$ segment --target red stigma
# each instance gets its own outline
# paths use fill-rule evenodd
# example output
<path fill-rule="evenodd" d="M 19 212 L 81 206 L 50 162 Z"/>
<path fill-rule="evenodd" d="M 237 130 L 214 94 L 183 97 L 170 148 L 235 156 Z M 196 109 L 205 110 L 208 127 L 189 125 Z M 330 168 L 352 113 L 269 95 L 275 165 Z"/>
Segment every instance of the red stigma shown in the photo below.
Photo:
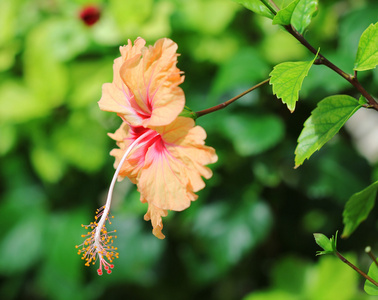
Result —
<path fill-rule="evenodd" d="M 94 24 L 99 20 L 101 13 L 99 8 L 95 6 L 87 6 L 82 8 L 79 14 L 79 16 L 82 20 L 87 26 L 91 26 Z"/>

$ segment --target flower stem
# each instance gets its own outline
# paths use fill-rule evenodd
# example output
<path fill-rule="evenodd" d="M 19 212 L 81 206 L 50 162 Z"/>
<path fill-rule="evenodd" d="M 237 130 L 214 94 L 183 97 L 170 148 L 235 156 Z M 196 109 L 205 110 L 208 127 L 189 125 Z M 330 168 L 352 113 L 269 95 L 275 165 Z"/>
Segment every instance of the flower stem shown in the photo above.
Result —
<path fill-rule="evenodd" d="M 369 276 L 362 271 L 357 267 L 350 262 L 337 251 L 334 251 L 335 255 L 343 262 L 349 266 L 353 269 L 358 273 L 364 277 L 364 278 L 372 283 L 376 286 L 378 287 L 378 282 L 377 282 Z"/>
<path fill-rule="evenodd" d="M 197 118 L 204 115 L 217 111 L 226 107 L 240 98 L 254 90 L 267 83 L 268 81 L 269 83 L 270 78 L 267 79 L 257 84 L 249 89 L 238 95 L 222 103 L 204 110 L 199 111 L 195 113 L 197 117 Z"/>
<path fill-rule="evenodd" d="M 317 64 L 322 64 L 334 71 L 349 82 L 351 84 L 367 99 L 371 107 L 378 111 L 378 103 L 364 88 L 360 83 L 357 78 L 357 73 L 355 70 L 353 76 L 343 71 L 320 53 L 318 53 L 318 59 L 316 61 Z M 286 30 L 311 52 L 316 55 L 318 51 L 294 28 L 289 25 L 284 26 Z"/>

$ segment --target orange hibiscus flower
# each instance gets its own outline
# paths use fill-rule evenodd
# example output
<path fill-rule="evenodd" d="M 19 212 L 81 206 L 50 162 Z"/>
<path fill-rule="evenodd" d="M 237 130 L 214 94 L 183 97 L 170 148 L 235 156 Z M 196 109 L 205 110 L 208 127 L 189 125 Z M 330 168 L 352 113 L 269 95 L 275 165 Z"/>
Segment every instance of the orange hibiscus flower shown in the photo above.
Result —
<path fill-rule="evenodd" d="M 134 41 L 134 47 L 129 39 L 127 46 L 120 47 L 121 57 L 115 59 L 113 69 L 113 82 L 104 84 L 103 89 L 102 96 L 99 102 L 100 109 L 111 112 L 115 112 L 128 123 L 134 126 L 159 126 L 171 123 L 179 114 L 183 110 L 185 103 L 185 96 L 182 90 L 178 85 L 182 83 L 184 78 L 181 74 L 182 72 L 176 67 L 177 61 L 177 44 L 170 39 L 164 38 L 157 41 L 154 46 L 146 47 L 143 39 L 139 38 Z"/>
<path fill-rule="evenodd" d="M 117 141 L 118 149 L 113 149 L 110 154 L 116 157 L 115 167 L 118 167 L 123 156 L 132 143 L 143 135 L 144 136 L 129 154 L 119 171 L 119 178 L 129 177 L 132 182 L 137 184 L 141 197 L 141 202 L 148 202 L 149 206 L 145 219 L 151 219 L 155 235 L 160 238 L 164 238 L 162 232 L 161 216 L 165 216 L 168 210 L 181 211 L 190 206 L 191 201 L 196 200 L 198 196 L 194 193 L 204 188 L 205 184 L 201 177 L 208 179 L 212 176 L 212 172 L 206 165 L 217 161 L 217 157 L 213 148 L 203 145 L 207 133 L 199 126 L 194 126 L 194 122 L 191 118 L 179 117 L 169 125 L 150 128 L 128 126 L 125 122 L 111 137 Z"/>
<path fill-rule="evenodd" d="M 99 102 L 100 109 L 117 113 L 123 120 L 121 127 L 113 134 L 108 134 L 117 142 L 118 148 L 112 150 L 110 154 L 114 156 L 116 170 L 110 185 L 106 203 L 97 213 L 95 221 L 83 227 L 91 230 L 84 236 L 85 240 L 78 252 L 86 262 L 86 265 L 94 264 L 99 259 L 98 275 L 103 275 L 103 267 L 109 274 L 114 266 L 112 260 L 118 257 L 117 248 L 113 247 L 114 231 L 108 233 L 105 222 L 109 222 L 109 213 L 115 181 L 127 177 L 136 184 L 141 195 L 141 202 L 148 203 L 148 210 L 143 219 L 151 220 L 154 235 L 164 239 L 162 217 L 166 216 L 169 210 L 180 211 L 186 209 L 198 196 L 194 193 L 205 187 L 202 177 L 209 179 L 213 173 L 206 165 L 218 161 L 214 149 L 205 145 L 206 132 L 200 126 L 196 126 L 193 119 L 179 116 L 185 106 L 185 96 L 179 85 L 185 80 L 177 66 L 177 45 L 169 39 L 159 39 L 154 46 L 146 47 L 144 39 L 138 38 L 134 43 L 120 48 L 121 56 L 114 61 L 114 75 L 113 82 L 104 84 L 102 96 Z"/>

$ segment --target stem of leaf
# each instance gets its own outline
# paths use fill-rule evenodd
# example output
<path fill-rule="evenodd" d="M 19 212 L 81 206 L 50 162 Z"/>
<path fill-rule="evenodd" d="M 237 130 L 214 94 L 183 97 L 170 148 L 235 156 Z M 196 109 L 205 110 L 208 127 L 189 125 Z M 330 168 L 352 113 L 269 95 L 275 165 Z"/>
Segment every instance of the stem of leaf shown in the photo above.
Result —
<path fill-rule="evenodd" d="M 217 111 L 226 107 L 240 98 L 256 89 L 269 82 L 270 78 L 267 79 L 257 84 L 249 89 L 238 95 L 222 103 L 204 110 L 199 111 L 195 113 L 197 117 L 197 118 L 204 115 Z"/>
<path fill-rule="evenodd" d="M 267 2 L 269 1 L 263 0 L 260 1 L 274 14 L 272 15 L 276 15 L 277 13 L 275 9 L 270 5 L 271 4 Z"/>
<path fill-rule="evenodd" d="M 368 101 L 371 107 L 378 111 L 378 104 L 375 100 L 364 88 L 359 82 L 357 78 L 357 72 L 355 71 L 353 76 L 344 72 L 325 57 L 320 53 L 318 53 L 318 59 L 316 61 L 317 64 L 322 64 L 334 71 L 345 79 L 355 87 Z M 286 30 L 311 52 L 316 55 L 317 51 L 296 29 L 289 25 L 284 26 Z"/>
<path fill-rule="evenodd" d="M 377 282 L 369 276 L 362 271 L 357 267 L 350 262 L 337 251 L 334 252 L 339 259 L 350 267 L 365 278 L 365 279 L 369 281 L 373 284 L 378 287 L 378 282 Z"/>

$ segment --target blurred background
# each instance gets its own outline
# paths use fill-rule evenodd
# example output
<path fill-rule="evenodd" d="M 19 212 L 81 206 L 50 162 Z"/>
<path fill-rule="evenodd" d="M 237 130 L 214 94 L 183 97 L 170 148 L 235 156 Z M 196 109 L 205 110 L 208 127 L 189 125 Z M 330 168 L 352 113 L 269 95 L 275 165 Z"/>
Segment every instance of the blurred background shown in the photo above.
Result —
<path fill-rule="evenodd" d="M 296 142 L 304 122 L 321 99 L 335 93 L 346 93 L 359 98 L 358 93 L 339 77 L 321 66 L 313 66 L 303 85 L 296 111 L 292 114 L 272 93 L 271 87 L 267 84 L 224 110 L 198 119 L 197 123 L 206 129 L 208 136 L 206 143 L 217 150 L 219 161 L 211 167 L 215 173 L 188 210 L 178 213 L 171 212 L 164 222 L 165 241 L 152 236 L 150 222 L 142 221 L 147 206 L 141 203 L 135 187 L 126 180 L 116 185 L 112 214 L 116 217 L 110 229 L 117 229 L 120 256 L 111 275 L 97 276 L 96 267 L 85 267 L 74 246 L 82 242 L 81 234 L 86 232 L 80 225 L 93 221 L 95 211 L 104 201 L 114 170 L 109 151 L 116 146 L 107 135 L 121 124 L 116 114 L 100 111 L 97 104 L 103 83 L 112 81 L 112 63 L 120 55 L 118 47 L 141 36 L 150 44 L 162 37 L 169 37 L 178 44 L 180 56 L 178 66 L 185 74 L 184 88 L 188 106 L 195 110 L 201 110 L 225 101 L 268 77 L 273 65 L 286 61 L 310 60 L 314 57 L 286 32 L 271 24 L 271 20 L 257 16 L 231 0 L 46 0 L 0 0 L 0 225 L 0 299 L 7 299 L 188 299 L 210 299 L 281 300 L 290 299 L 337 300 L 372 299 L 362 291 L 363 279 L 332 256 L 314 257 L 318 248 L 311 234 L 318 231 L 330 236 L 342 230 L 342 212 L 345 203 L 351 195 L 378 179 L 377 148 L 378 135 L 377 112 L 364 116 L 356 115 L 346 128 L 297 170 L 293 170 Z M 369 24 L 377 22 L 378 6 L 377 1 L 321 0 L 317 14 L 305 35 L 313 45 L 345 71 L 351 73 L 359 37 Z M 369 217 L 348 240 L 339 240 L 338 249 L 366 272 L 371 262 L 362 250 L 369 244 L 378 254 L 378 211 L 373 211 Z M 359 73 L 359 79 L 371 94 L 378 96 L 378 74 L 376 70 Z"/>

